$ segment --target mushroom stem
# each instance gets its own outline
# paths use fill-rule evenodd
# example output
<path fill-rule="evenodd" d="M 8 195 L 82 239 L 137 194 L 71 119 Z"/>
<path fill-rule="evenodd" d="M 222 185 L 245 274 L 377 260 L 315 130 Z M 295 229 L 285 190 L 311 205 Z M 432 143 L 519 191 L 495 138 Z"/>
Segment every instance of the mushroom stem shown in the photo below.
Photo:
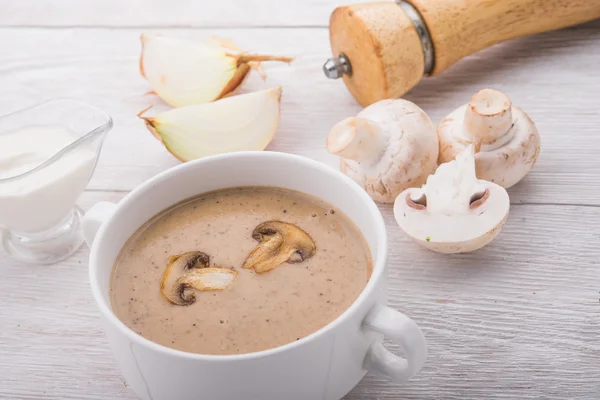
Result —
<path fill-rule="evenodd" d="M 282 249 L 276 253 L 269 259 L 262 260 L 253 265 L 255 272 L 259 273 L 263 273 L 271 270 L 286 262 L 289 262 L 296 251 L 296 249 L 292 247 L 287 247 Z"/>
<path fill-rule="evenodd" d="M 378 123 L 365 118 L 355 117 L 351 117 L 343 120 L 336 124 L 331 130 L 328 136 L 326 145 L 329 152 L 340 157 L 353 160 L 358 162 L 371 163 L 377 162 L 387 145 L 387 139 Z"/>
<path fill-rule="evenodd" d="M 492 89 L 485 89 L 476 93 L 471 99 L 466 109 L 464 120 L 465 134 L 470 141 L 474 143 L 481 143 L 485 149 L 490 145 L 494 147 L 504 144 L 504 140 L 499 140 L 509 132 L 513 124 L 510 99 L 503 93 Z"/>

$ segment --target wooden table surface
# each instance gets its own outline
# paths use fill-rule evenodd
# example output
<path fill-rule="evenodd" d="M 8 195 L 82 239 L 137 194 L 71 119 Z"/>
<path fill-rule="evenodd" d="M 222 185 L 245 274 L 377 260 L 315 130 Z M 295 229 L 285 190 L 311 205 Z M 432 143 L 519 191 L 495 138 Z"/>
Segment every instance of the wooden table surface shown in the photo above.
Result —
<path fill-rule="evenodd" d="M 406 385 L 394 385 L 369 373 L 346 399 L 600 399 L 600 32 L 600 20 L 577 27 L 504 43 L 463 60 L 439 77 L 429 79 L 405 96 L 428 112 L 435 123 L 481 88 L 490 87 L 504 91 L 537 123 L 543 144 L 537 165 L 524 181 L 509 190 L 512 210 L 505 228 L 492 245 L 474 253 L 450 256 L 431 253 L 412 244 L 394 222 L 390 206 L 381 207 L 390 234 L 391 305 L 411 316 L 423 329 L 429 345 L 429 357 L 423 370 Z M 0 18 L 0 113 L 6 113 L 56 97 L 74 97 L 93 103 L 111 114 L 116 125 L 107 137 L 94 178 L 78 203 L 85 209 L 100 200 L 119 201 L 130 189 L 178 162 L 149 134 L 135 113 L 156 102 L 138 71 L 141 32 L 161 32 L 169 35 L 198 38 L 217 35 L 235 39 L 243 49 L 295 56 L 294 64 L 264 64 L 269 77 L 265 83 L 254 74 L 243 90 L 283 85 L 282 121 L 275 139 L 267 149 L 303 155 L 337 167 L 337 159 L 326 152 L 323 142 L 332 124 L 361 110 L 340 81 L 326 80 L 320 67 L 329 54 L 327 19 L 335 6 L 349 1 L 313 0 L 219 0 L 153 1 L 87 0 L 2 0 Z M 99 315 L 89 290 L 87 275 L 88 249 L 83 247 L 71 258 L 55 266 L 24 266 L 0 255 L 0 399 L 135 399 L 121 378 L 99 324 Z"/>

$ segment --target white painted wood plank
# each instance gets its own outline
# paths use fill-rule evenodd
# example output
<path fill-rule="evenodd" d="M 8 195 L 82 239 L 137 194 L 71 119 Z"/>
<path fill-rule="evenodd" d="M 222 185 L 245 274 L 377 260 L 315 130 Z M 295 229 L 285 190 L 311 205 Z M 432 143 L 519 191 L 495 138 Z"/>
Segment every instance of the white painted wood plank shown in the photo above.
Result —
<path fill-rule="evenodd" d="M 600 394 L 600 311 L 599 306 L 600 272 L 599 268 L 600 214 L 597 207 L 515 205 L 505 229 L 493 243 L 480 251 L 464 255 L 447 256 L 428 252 L 409 241 L 392 220 L 391 206 L 381 207 L 390 236 L 390 304 L 415 319 L 422 328 L 428 341 L 430 355 L 423 371 L 407 385 L 394 385 L 369 374 L 346 398 L 350 400 L 401 399 L 597 399 Z M 87 249 L 83 248 L 70 260 L 55 266 L 21 266 L 0 257 L 0 399 L 135 399 L 134 394 L 125 388 L 99 325 L 98 315 L 87 282 Z M 101 200 L 118 201 L 124 193 L 86 192 L 80 202 L 84 209 Z"/>
<path fill-rule="evenodd" d="M 515 103 L 527 111 L 538 126 L 542 137 L 542 149 L 539 161 L 531 174 L 520 184 L 510 190 L 512 201 L 518 203 L 600 204 L 600 158 L 596 155 L 600 147 L 598 97 L 600 86 L 600 21 L 577 28 L 540 35 L 503 44 L 466 59 L 441 76 L 428 79 L 405 97 L 426 109 L 436 124 L 455 107 L 467 101 L 474 92 L 484 87 L 498 88 L 510 95 Z M 109 112 L 115 120 L 115 127 L 106 141 L 97 170 L 89 188 L 100 190 L 129 190 L 155 174 L 177 163 L 146 130 L 136 113 L 157 99 L 141 95 L 149 89 L 138 73 L 139 30 L 77 29 L 0 29 L 0 95 L 0 111 L 7 112 L 45 100 L 63 96 L 79 98 L 93 103 Z M 254 75 L 243 89 L 247 91 L 278 85 L 283 85 L 282 121 L 275 139 L 268 149 L 303 155 L 337 167 L 337 159 L 326 152 L 324 142 L 330 127 L 342 118 L 355 114 L 360 109 L 340 81 L 326 80 L 320 66 L 329 53 L 327 28 L 291 29 L 167 30 L 167 34 L 199 38 L 217 34 L 235 39 L 246 49 L 293 55 L 298 57 L 291 66 L 278 64 L 264 65 L 270 77 L 264 82 Z"/>
<path fill-rule="evenodd" d="M 599 295 L 598 242 L 600 238 L 598 208 L 543 205 L 515 205 L 505 230 L 490 247 L 469 255 L 447 257 L 426 252 L 409 243 L 393 222 L 390 207 L 382 207 L 390 232 L 391 304 L 415 318 L 425 331 L 430 347 L 430 356 L 425 370 L 408 385 L 393 385 L 368 374 L 347 399 L 596 399 L 600 398 Z M 107 140 L 91 189 L 128 190 L 177 162 L 152 139 L 134 115 L 153 100 L 139 95 L 148 89 L 137 73 L 138 36 L 144 26 L 163 27 L 166 33 L 197 38 L 216 34 L 236 39 L 247 49 L 297 55 L 293 66 L 268 65 L 269 79 L 265 84 L 255 77 L 246 85 L 246 91 L 278 84 L 284 87 L 282 124 L 270 149 L 304 155 L 336 167 L 337 160 L 326 153 L 322 145 L 330 125 L 360 110 L 341 83 L 325 80 L 319 67 L 329 54 L 327 23 L 332 8 L 347 1 L 316 0 L 299 2 L 181 0 L 173 7 L 173 2 L 100 0 L 78 1 L 1 1 L 0 26 L 14 26 L 20 29 L 0 29 L 0 109 L 2 113 L 55 97 L 68 96 L 89 101 L 111 112 L 117 124 Z M 598 92 L 600 88 L 600 22 L 502 44 L 463 61 L 438 78 L 427 80 L 405 97 L 423 107 L 436 122 L 482 87 L 491 86 L 507 92 L 536 122 L 542 135 L 542 152 L 538 165 L 525 181 L 510 191 L 513 203 L 600 204 L 600 181 Z M 0 399 L 135 399 L 134 395 L 124 387 L 99 325 L 87 281 L 87 250 L 82 249 L 70 261 L 51 267 L 18 266 L 0 257 Z M 98 200 L 118 200 L 124 193 L 87 192 L 80 201 L 85 208 Z M 232 27 L 281 26 L 287 29 L 232 29 Z M 167 29 L 176 26 L 199 28 L 220 26 L 226 29 Z M 294 26 L 313 26 L 322 28 L 294 30 Z M 103 26 L 123 27 L 127 29 L 90 29 Z M 87 29 L 54 29 L 82 25 Z M 53 29 L 27 29 L 31 25 Z"/>
<path fill-rule="evenodd" d="M 175 2 L 167 0 L 130 0 L 126 1 L 116 0 L 21 0 L 17 1 L 1 0 L 0 6 L 3 11 L 0 15 L 0 26 L 42 26 L 59 27 L 88 26 L 137 27 L 143 26 L 164 27 L 216 27 L 313 26 L 327 26 L 331 12 L 339 5 L 356 3 L 350 0 L 244 0 L 179 0 Z M 360 0 L 366 2 L 376 0 Z"/>

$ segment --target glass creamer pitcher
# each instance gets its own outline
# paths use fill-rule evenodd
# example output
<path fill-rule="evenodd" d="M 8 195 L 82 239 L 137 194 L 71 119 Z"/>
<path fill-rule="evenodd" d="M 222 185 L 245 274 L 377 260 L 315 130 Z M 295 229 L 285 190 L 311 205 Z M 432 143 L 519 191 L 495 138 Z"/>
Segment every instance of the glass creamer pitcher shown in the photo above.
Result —
<path fill-rule="evenodd" d="M 2 231 L 2 244 L 7 253 L 15 259 L 32 264 L 51 264 L 64 259 L 76 251 L 83 242 L 80 226 L 81 211 L 75 204 L 87 185 L 93 173 L 104 138 L 113 125 L 109 115 L 97 108 L 81 101 L 61 99 L 47 102 L 7 115 L 0 117 L 0 227 Z"/>

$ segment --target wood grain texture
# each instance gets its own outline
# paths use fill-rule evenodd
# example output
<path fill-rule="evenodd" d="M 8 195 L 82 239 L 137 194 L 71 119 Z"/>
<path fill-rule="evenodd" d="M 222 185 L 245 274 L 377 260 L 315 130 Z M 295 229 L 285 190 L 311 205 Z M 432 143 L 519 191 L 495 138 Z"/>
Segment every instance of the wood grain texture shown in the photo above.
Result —
<path fill-rule="evenodd" d="M 597 399 L 600 394 L 600 304 L 599 233 L 600 213 L 596 207 L 518 205 L 513 207 L 505 229 L 493 243 L 478 252 L 462 255 L 447 256 L 429 252 L 412 243 L 393 222 L 391 206 L 381 206 L 390 237 L 390 304 L 410 316 L 422 327 L 428 342 L 430 355 L 423 371 L 408 384 L 397 386 L 369 374 L 348 396 L 349 400 L 370 399 Z M 21 266 L 0 257 L 0 355 L 0 399 L 135 399 L 134 395 L 124 385 L 109 350 L 87 282 L 87 248 L 82 248 L 74 257 L 56 266 Z M 124 193 L 104 192 L 87 192 L 79 202 L 85 210 L 100 200 L 118 201 Z"/>
<path fill-rule="evenodd" d="M 397 97 L 405 93 L 416 85 L 423 76 L 425 62 L 421 43 L 413 24 L 404 11 L 395 2 L 380 2 L 372 4 L 361 4 L 336 8 L 331 17 L 329 30 L 332 53 L 336 56 L 343 54 L 350 60 L 352 67 L 352 74 L 344 74 L 343 79 L 348 89 L 361 105 L 367 106 L 381 99 Z"/>
<path fill-rule="evenodd" d="M 438 74 L 460 59 L 477 51 L 506 40 L 542 32 L 558 29 L 600 18 L 600 2 L 584 0 L 513 0 L 495 1 L 479 0 L 475 1 L 453 0 L 409 0 L 417 8 L 425 21 L 431 36 L 435 53 L 434 75 Z"/>
<path fill-rule="evenodd" d="M 573 399 L 596 400 L 600 397 L 600 202 L 599 112 L 600 72 L 600 20 L 576 27 L 507 42 L 470 56 L 434 78 L 427 78 L 404 97 L 420 105 L 436 123 L 482 88 L 491 87 L 505 92 L 536 121 L 543 145 L 538 163 L 524 181 L 509 190 L 513 206 L 505 229 L 489 247 L 467 255 L 444 256 L 428 252 L 409 242 L 393 221 L 390 206 L 381 207 L 390 235 L 390 304 L 417 320 L 427 337 L 430 355 L 424 370 L 407 385 L 395 385 L 369 374 L 346 398 L 350 400 L 397 399 Z M 313 0 L 280 2 L 275 0 L 223 1 L 181 0 L 174 7 L 172 1 L 68 0 L 0 0 L 0 110 L 4 113 L 57 97 L 75 97 L 95 104 L 113 115 L 115 126 L 107 138 L 95 176 L 80 202 L 84 209 L 101 200 L 117 201 L 130 189 L 178 162 L 150 135 L 134 114 L 150 104 L 165 108 L 155 97 L 142 95 L 150 89 L 138 74 L 139 34 L 150 26 L 166 34 L 196 38 L 219 35 L 231 38 L 248 50 L 296 56 L 293 65 L 264 65 L 269 77 L 264 83 L 254 74 L 243 90 L 283 85 L 282 121 L 275 139 L 268 149 L 303 155 L 337 168 L 338 160 L 326 152 L 324 144 L 329 128 L 344 117 L 355 115 L 361 109 L 341 82 L 324 79 L 320 66 L 330 54 L 327 24 L 333 8 L 356 1 Z M 124 384 L 103 335 L 87 279 L 87 249 L 83 248 L 69 260 L 54 266 L 33 267 L 16 264 L 0 253 L 0 399 L 136 399 Z"/>

